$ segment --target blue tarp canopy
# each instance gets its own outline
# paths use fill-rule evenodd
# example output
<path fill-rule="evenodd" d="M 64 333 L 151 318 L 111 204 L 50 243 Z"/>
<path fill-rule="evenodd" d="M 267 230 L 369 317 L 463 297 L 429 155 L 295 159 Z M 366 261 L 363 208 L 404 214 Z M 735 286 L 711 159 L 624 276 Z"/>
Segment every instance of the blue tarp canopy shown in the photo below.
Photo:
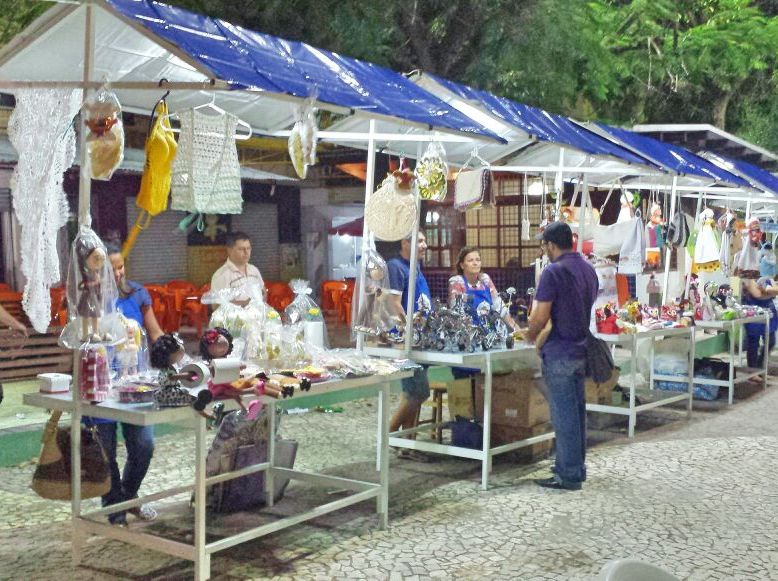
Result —
<path fill-rule="evenodd" d="M 610 136 L 616 143 L 632 150 L 666 169 L 683 176 L 690 176 L 712 183 L 722 183 L 737 187 L 750 187 L 749 183 L 737 176 L 711 163 L 699 156 L 681 147 L 665 143 L 629 130 L 600 123 L 592 123 L 585 126 L 602 135 Z"/>
<path fill-rule="evenodd" d="M 749 181 L 756 187 L 764 190 L 774 195 L 778 196 L 778 177 L 763 169 L 746 162 L 732 159 L 715 154 L 706 152 L 702 154 L 705 158 L 719 167 L 731 173 L 733 173 Z"/>
<path fill-rule="evenodd" d="M 433 75 L 425 74 L 442 87 L 464 100 L 477 103 L 491 114 L 509 124 L 520 129 L 536 140 L 567 146 L 595 156 L 609 156 L 630 163 L 648 165 L 648 160 L 582 128 L 571 120 L 565 117 L 507 99 L 482 90 L 476 89 L 437 77 Z"/>
<path fill-rule="evenodd" d="M 228 82 L 231 87 L 291 96 L 303 99 L 314 97 L 320 102 L 380 116 L 405 120 L 419 125 L 490 137 L 499 140 L 496 136 L 413 83 L 400 74 L 380 66 L 316 48 L 305 43 L 290 41 L 250 30 L 216 19 L 150 0 L 107 0 L 107 4 L 129 19 L 176 46 L 219 79 Z"/>

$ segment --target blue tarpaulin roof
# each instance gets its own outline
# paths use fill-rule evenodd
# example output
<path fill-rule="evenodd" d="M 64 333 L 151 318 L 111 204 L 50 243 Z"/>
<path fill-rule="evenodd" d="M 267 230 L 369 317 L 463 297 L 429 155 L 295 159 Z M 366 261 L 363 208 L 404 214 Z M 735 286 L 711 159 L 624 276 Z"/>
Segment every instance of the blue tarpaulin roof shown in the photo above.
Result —
<path fill-rule="evenodd" d="M 306 99 L 313 96 L 320 102 L 387 117 L 396 118 L 431 127 L 486 136 L 502 142 L 497 136 L 398 73 L 380 66 L 316 48 L 301 42 L 290 41 L 242 28 L 223 21 L 150 0 L 107 0 L 108 4 L 120 13 L 186 53 L 189 57 L 212 72 L 214 76 L 237 89 L 259 90 Z"/>
<path fill-rule="evenodd" d="M 736 186 L 750 186 L 746 181 L 731 173 L 711 163 L 699 156 L 681 147 L 665 143 L 629 130 L 600 123 L 595 123 L 594 125 L 611 136 L 619 143 L 634 150 L 665 168 L 683 175 L 688 175 L 726 183 Z"/>
<path fill-rule="evenodd" d="M 504 98 L 485 91 L 476 89 L 425 73 L 446 89 L 464 100 L 477 102 L 490 113 L 501 120 L 522 130 L 540 141 L 555 143 L 572 147 L 589 154 L 611 156 L 627 162 L 654 166 L 649 161 L 583 128 L 568 118 Z"/>
<path fill-rule="evenodd" d="M 768 189 L 773 194 L 778 195 L 778 177 L 763 169 L 746 162 L 733 159 L 715 154 L 705 154 L 706 158 L 718 166 L 727 171 L 737 174 L 754 183 L 756 187 Z"/>

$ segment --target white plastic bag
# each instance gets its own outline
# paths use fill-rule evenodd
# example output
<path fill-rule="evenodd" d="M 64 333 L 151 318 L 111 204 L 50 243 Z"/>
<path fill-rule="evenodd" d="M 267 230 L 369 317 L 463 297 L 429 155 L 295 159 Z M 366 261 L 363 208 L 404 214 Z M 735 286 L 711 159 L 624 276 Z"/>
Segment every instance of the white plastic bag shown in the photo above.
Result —
<path fill-rule="evenodd" d="M 100 89 L 84 103 L 82 114 L 89 131 L 86 137 L 87 147 L 87 169 L 92 179 L 109 181 L 114 172 L 122 162 L 124 149 L 124 135 L 121 106 L 115 93 L 104 87 Z"/>
<path fill-rule="evenodd" d="M 638 274 L 642 273 L 644 265 L 646 246 L 644 226 L 639 211 L 637 211 L 635 216 L 630 223 L 631 231 L 625 240 L 619 253 L 619 264 L 618 269 L 620 274 Z"/>
<path fill-rule="evenodd" d="M 421 200 L 442 201 L 445 199 L 447 192 L 447 186 L 448 166 L 445 159 L 445 151 L 442 145 L 438 142 L 431 142 L 428 146 L 415 168 L 416 184 Z"/>

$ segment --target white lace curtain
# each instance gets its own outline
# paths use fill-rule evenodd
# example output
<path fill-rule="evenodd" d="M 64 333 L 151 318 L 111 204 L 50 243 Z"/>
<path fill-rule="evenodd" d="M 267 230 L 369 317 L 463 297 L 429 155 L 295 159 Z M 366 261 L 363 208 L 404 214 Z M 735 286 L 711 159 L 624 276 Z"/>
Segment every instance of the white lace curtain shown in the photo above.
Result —
<path fill-rule="evenodd" d="M 63 174 L 72 165 L 76 150 L 76 139 L 72 121 L 80 108 L 82 100 L 81 90 L 57 89 L 20 89 L 15 91 L 16 107 L 10 118 L 8 130 L 9 138 L 18 153 L 18 160 L 12 183 L 13 208 L 21 230 L 20 240 L 21 268 L 26 280 L 23 296 L 23 307 L 35 330 L 40 333 L 45 332 L 50 321 L 50 287 L 60 281 L 61 276 L 57 246 L 57 232 L 67 221 L 69 209 L 63 187 Z"/>

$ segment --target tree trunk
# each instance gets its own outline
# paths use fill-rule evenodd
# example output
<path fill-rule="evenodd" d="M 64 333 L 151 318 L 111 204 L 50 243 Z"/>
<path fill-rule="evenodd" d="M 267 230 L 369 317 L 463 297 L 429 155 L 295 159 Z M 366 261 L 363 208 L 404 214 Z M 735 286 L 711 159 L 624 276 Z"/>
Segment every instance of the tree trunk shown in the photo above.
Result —
<path fill-rule="evenodd" d="M 728 106 L 732 96 L 732 92 L 726 92 L 721 94 L 713 101 L 712 112 L 712 119 L 713 125 L 721 129 L 726 129 L 726 118 Z"/>

